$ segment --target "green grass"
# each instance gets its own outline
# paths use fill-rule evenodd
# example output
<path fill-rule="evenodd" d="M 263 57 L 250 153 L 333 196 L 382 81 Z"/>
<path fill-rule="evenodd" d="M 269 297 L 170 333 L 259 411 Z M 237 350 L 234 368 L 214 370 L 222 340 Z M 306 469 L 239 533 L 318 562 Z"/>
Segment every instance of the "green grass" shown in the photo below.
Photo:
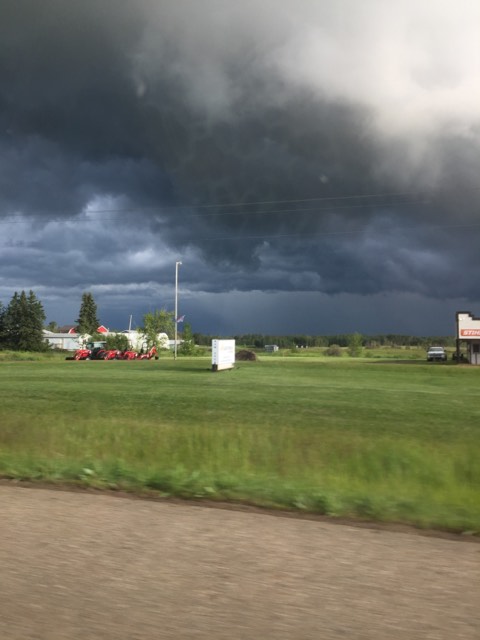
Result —
<path fill-rule="evenodd" d="M 135 491 L 153 491 L 165 495 L 246 501 L 258 505 L 299 509 L 331 515 L 406 522 L 420 526 L 480 531 L 480 406 L 476 400 L 480 377 L 480 368 L 451 365 L 340 358 L 274 356 L 252 363 L 238 363 L 235 370 L 213 374 L 207 358 L 132 362 L 71 362 L 54 359 L 33 361 L 0 361 L 0 477 L 75 483 Z"/>

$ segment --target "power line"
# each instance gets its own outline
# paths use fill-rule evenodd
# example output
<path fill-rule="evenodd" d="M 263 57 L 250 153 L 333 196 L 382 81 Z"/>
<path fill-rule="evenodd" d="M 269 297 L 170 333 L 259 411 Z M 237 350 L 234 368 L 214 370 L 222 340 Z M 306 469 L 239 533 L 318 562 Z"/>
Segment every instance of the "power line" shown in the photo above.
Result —
<path fill-rule="evenodd" d="M 289 204 L 312 202 L 325 202 L 335 200 L 345 200 L 375 198 L 387 198 L 403 196 L 412 196 L 421 197 L 422 194 L 417 191 L 407 191 L 361 194 L 353 194 L 342 196 L 320 196 L 312 198 L 294 199 L 266 200 L 241 202 L 230 202 L 218 203 L 198 204 L 194 203 L 175 205 L 162 206 L 161 210 L 173 210 L 189 208 L 202 209 L 229 207 L 244 207 L 249 206 Z M 144 207 L 128 210 L 126 211 L 147 210 L 155 210 L 160 207 L 156 206 L 154 207 Z M 120 210 L 114 210 L 104 209 L 106 210 L 95 210 L 101 212 L 116 212 Z M 472 187 L 470 191 L 480 191 L 480 187 Z M 422 197 L 427 197 L 427 193 L 424 193 Z"/>
<path fill-rule="evenodd" d="M 343 204 L 312 208 L 311 207 L 265 210 L 222 212 L 215 212 L 203 214 L 185 212 L 184 217 L 205 219 L 209 217 L 262 216 L 269 216 L 296 213 L 322 213 L 332 211 L 373 208 L 390 208 L 395 207 L 425 206 L 432 203 L 428 200 L 412 200 L 410 201 L 401 201 L 386 203 L 378 203 L 373 205 L 369 203 L 355 204 Z M 91 213 L 95 214 L 104 213 L 110 214 L 111 213 L 119 214 L 115 217 L 101 217 L 101 222 L 115 222 L 121 217 L 147 210 L 145 209 L 137 209 L 123 210 L 96 210 Z M 77 223 L 89 223 L 98 221 L 94 218 L 66 217 L 67 218 L 55 217 L 44 217 L 42 218 L 36 218 L 39 222 L 43 221 L 47 223 L 55 221 Z M 15 214 L 13 218 L 10 216 L 4 220 L 0 220 L 0 224 L 11 224 L 24 223 L 29 217 L 22 214 Z"/>
<path fill-rule="evenodd" d="M 179 211 L 183 212 L 185 217 L 197 217 L 203 219 L 209 217 L 254 216 L 268 216 L 294 214 L 319 214 L 337 211 L 356 209 L 390 209 L 398 207 L 427 206 L 433 204 L 427 195 L 421 195 L 413 191 L 367 194 L 358 194 L 299 199 L 279 200 L 197 205 L 194 209 L 217 209 L 223 207 L 255 206 L 272 204 L 279 205 L 313 203 L 333 203 L 326 206 L 283 208 L 247 211 L 215 211 L 208 213 L 191 213 L 188 205 L 173 205 L 166 207 L 140 207 L 121 209 L 98 209 L 90 211 L 91 215 L 104 214 L 116 214 L 111 218 L 105 217 L 95 218 L 79 217 L 88 213 L 84 211 L 74 217 L 44 217 L 36 218 L 37 222 L 47 224 L 53 222 L 73 225 L 118 222 L 118 216 L 150 211 L 157 211 L 164 213 Z M 321 237 L 354 235 L 363 232 L 367 227 L 363 226 L 351 231 L 314 231 L 279 234 L 273 233 L 242 235 L 196 236 L 196 240 L 226 241 L 231 240 L 277 239 L 312 236 Z M 33 217 L 19 213 L 0 221 L 0 224 L 24 224 Z M 479 227 L 480 223 L 467 223 L 469 224 L 426 225 L 430 229 L 454 229 Z M 397 232 L 419 228 L 417 227 L 395 227 Z M 371 201 L 356 203 L 352 201 L 368 199 Z M 156 218 L 152 221 L 159 223 L 161 219 Z"/>
<path fill-rule="evenodd" d="M 366 229 L 366 227 L 362 227 L 358 229 L 349 231 L 333 231 L 329 232 L 317 231 L 311 231 L 302 233 L 276 234 L 253 235 L 231 236 L 198 236 L 197 240 L 212 240 L 219 241 L 236 240 L 238 241 L 256 239 L 276 239 L 300 237 L 308 237 L 313 238 L 336 236 L 340 236 L 357 235 Z M 476 223 L 451 225 L 423 225 L 422 228 L 430 230 L 438 230 L 480 227 L 480 222 Z M 418 230 L 419 226 L 407 226 L 403 227 L 396 227 L 390 232 L 398 232 Z"/>
<path fill-rule="evenodd" d="M 199 205 L 190 204 L 144 207 L 114 208 L 94 209 L 89 212 L 84 210 L 66 217 L 56 216 L 38 217 L 39 221 L 65 220 L 78 221 L 78 216 L 89 213 L 93 215 L 104 214 L 126 215 L 134 213 L 151 212 L 167 213 L 181 212 L 186 216 L 192 216 L 204 218 L 208 216 L 265 215 L 273 215 L 292 212 L 319 212 L 340 209 L 396 206 L 401 205 L 408 206 L 429 204 L 430 201 L 427 196 L 422 196 L 412 191 L 369 194 L 355 194 L 343 196 L 334 196 L 298 199 L 270 200 L 243 202 L 215 203 Z M 209 213 L 195 213 L 190 210 L 201 211 L 214 209 L 248 207 L 256 206 L 297 204 L 312 203 L 340 203 L 369 199 L 376 199 L 376 202 L 363 202 L 359 204 L 330 204 L 326 207 L 278 208 L 274 209 L 247 211 L 243 210 L 237 211 L 216 211 Z M 16 222 L 16 218 L 20 218 L 20 222 L 33 217 L 20 213 L 8 214 L 9 223 Z M 378 202 L 379 198 L 386 199 L 397 198 L 393 201 Z M 104 221 L 112 221 L 104 217 Z M 411 199 L 400 200 L 407 197 Z M 415 199 L 410 198 L 415 195 Z M 4 223 L 3 219 L 0 223 Z"/>
<path fill-rule="evenodd" d="M 362 233 L 368 228 L 365 224 L 354 230 L 328 231 L 310 230 L 306 232 L 300 232 L 280 234 L 268 233 L 262 234 L 240 235 L 220 235 L 216 236 L 210 235 L 206 236 L 196 235 L 194 240 L 211 241 L 224 241 L 233 240 L 237 241 L 261 239 L 267 240 L 307 237 L 314 238 L 356 235 Z M 388 230 L 384 230 L 384 233 L 402 232 L 407 231 L 418 230 L 419 228 L 431 230 L 464 229 L 480 227 L 480 221 L 474 223 L 452 224 L 434 224 L 410 226 L 397 226 Z M 75 223 L 95 223 L 95 220 L 79 220 Z"/>

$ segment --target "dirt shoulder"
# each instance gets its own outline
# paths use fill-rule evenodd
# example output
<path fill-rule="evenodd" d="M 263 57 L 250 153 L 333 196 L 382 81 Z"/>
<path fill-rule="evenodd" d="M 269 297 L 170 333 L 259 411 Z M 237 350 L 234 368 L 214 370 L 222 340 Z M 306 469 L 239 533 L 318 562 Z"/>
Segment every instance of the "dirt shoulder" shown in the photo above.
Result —
<path fill-rule="evenodd" d="M 0 571 L 0 637 L 7 640 L 150 639 L 166 638 L 231 639 L 239 638 L 286 639 L 387 638 L 411 640 L 462 638 L 476 640 L 480 635 L 480 546 L 458 536 L 454 539 L 421 536 L 414 532 L 333 524 L 325 520 L 273 516 L 251 509 L 211 508 L 195 503 L 162 502 L 124 497 L 117 499 L 101 493 L 69 492 L 0 484 Z"/>
<path fill-rule="evenodd" d="M 86 493 L 90 495 L 104 495 L 113 498 L 125 498 L 133 500 L 150 501 L 188 506 L 201 507 L 247 513 L 255 513 L 273 517 L 297 519 L 328 523 L 332 525 L 347 526 L 383 531 L 400 532 L 427 537 L 466 541 L 480 544 L 480 532 L 476 531 L 463 532 L 421 527 L 399 522 L 383 522 L 358 518 L 336 517 L 324 515 L 296 509 L 288 510 L 277 508 L 263 507 L 243 502 L 225 501 L 200 498 L 196 500 L 190 498 L 164 497 L 160 495 L 158 491 L 126 491 L 122 490 L 97 488 L 82 484 L 72 484 L 61 482 L 33 481 L 16 480 L 0 478 L 0 486 L 80 493 Z"/>

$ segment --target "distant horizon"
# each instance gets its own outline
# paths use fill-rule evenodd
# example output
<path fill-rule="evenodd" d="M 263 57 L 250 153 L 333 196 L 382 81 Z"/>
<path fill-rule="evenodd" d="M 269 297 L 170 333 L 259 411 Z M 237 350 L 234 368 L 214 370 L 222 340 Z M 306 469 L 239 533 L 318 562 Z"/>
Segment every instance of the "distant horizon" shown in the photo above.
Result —
<path fill-rule="evenodd" d="M 353 335 L 357 333 L 363 337 L 382 337 L 386 338 L 390 336 L 394 337 L 415 338 L 421 339 L 426 338 L 447 338 L 456 337 L 449 334 L 407 334 L 391 332 L 377 332 L 368 334 L 354 331 L 355 332 L 311 333 L 298 332 L 290 333 L 277 333 L 252 331 L 221 334 L 209 332 L 194 331 L 192 327 L 192 332 L 206 337 L 219 338 L 231 338 L 249 336 L 254 336 L 278 338 L 285 338 L 306 337 L 319 338 L 344 337 Z M 128 329 L 109 328 L 104 325 L 99 325 L 105 327 L 108 333 L 125 333 L 129 331 Z M 141 326 L 131 329 L 132 332 L 141 331 Z M 58 329 L 69 326 L 76 326 L 67 324 L 65 325 L 58 325 Z M 68 332 L 51 331 L 57 333 L 68 334 Z M 177 333 L 182 334 L 182 330 L 179 328 Z M 74 332 L 70 335 L 79 335 L 78 332 Z M 45 325 L 44 330 L 50 331 Z"/>
<path fill-rule="evenodd" d="M 479 315 L 473 304 L 468 308 L 468 301 L 457 300 L 447 303 L 418 298 L 407 300 L 406 311 L 398 303 L 401 296 L 396 296 L 393 305 L 387 296 L 371 296 L 367 299 L 361 296 L 343 296 L 331 297 L 320 294 L 300 294 L 301 305 L 289 304 L 289 300 L 294 301 L 297 294 L 293 292 L 281 295 L 255 292 L 255 299 L 246 305 L 243 299 L 251 294 L 238 292 L 233 295 L 201 295 L 198 304 L 195 296 L 190 294 L 185 299 L 179 298 L 181 314 L 196 334 L 229 336 L 241 334 L 284 335 L 314 335 L 318 336 L 359 333 L 363 335 L 400 335 L 421 337 L 454 335 L 456 330 L 456 314 L 461 312 L 468 313 L 475 317 Z M 173 314 L 174 310 L 162 305 L 146 305 L 131 314 L 119 313 L 113 309 L 103 310 L 109 306 L 109 297 L 104 294 L 98 298 L 94 296 L 101 325 L 109 329 L 114 326 L 116 331 L 127 331 L 130 321 L 132 329 L 142 326 L 143 315 L 156 309 L 165 309 Z M 32 289 L 43 306 L 47 317 L 45 327 L 51 322 L 56 322 L 58 326 L 74 326 L 80 309 L 80 298 L 63 298 L 60 303 L 46 302 Z M 267 301 L 261 320 L 251 316 L 251 308 Z M 11 296 L 1 300 L 5 307 L 9 304 Z M 350 308 L 353 312 L 339 313 L 339 309 Z M 28 291 L 29 287 L 16 289 Z M 392 320 L 389 315 L 399 316 Z M 415 313 L 410 311 L 415 306 Z"/>

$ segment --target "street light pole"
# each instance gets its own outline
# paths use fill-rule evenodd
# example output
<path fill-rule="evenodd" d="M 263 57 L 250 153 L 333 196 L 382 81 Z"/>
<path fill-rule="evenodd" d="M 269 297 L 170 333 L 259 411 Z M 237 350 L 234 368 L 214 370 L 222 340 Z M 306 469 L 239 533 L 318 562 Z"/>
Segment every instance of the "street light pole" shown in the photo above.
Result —
<path fill-rule="evenodd" d="M 177 323 L 178 315 L 178 267 L 183 264 L 180 260 L 175 263 L 175 315 L 174 319 L 175 325 L 174 350 L 174 360 L 178 359 L 177 358 L 177 329 L 178 321 Z"/>

